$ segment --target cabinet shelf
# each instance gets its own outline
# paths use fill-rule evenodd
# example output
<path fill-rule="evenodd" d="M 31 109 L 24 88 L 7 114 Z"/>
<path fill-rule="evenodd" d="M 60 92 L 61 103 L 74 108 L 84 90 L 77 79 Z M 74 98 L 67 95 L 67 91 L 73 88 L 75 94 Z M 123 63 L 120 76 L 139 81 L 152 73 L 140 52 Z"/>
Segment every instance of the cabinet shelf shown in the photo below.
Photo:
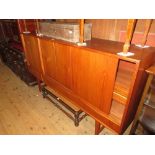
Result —
<path fill-rule="evenodd" d="M 116 120 L 118 124 L 119 123 L 120 124 L 122 119 L 125 107 L 126 106 L 120 103 L 115 100 L 112 100 L 112 103 L 110 112 L 110 116 Z"/>
<path fill-rule="evenodd" d="M 117 72 L 115 83 L 113 95 L 113 99 L 122 104 L 126 104 L 129 91 L 133 75 L 135 68 L 135 64 L 133 63 L 122 60 L 120 60 Z"/>

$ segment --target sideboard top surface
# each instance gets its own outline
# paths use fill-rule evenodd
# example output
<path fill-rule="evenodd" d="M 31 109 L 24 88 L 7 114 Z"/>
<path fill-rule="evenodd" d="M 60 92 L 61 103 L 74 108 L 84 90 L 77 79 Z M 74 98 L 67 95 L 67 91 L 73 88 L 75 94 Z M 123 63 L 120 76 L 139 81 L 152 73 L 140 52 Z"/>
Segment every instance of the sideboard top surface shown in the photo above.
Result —
<path fill-rule="evenodd" d="M 121 59 L 133 62 L 137 62 L 136 63 L 144 60 L 147 59 L 147 60 L 152 59 L 153 56 L 155 60 L 155 49 L 154 47 L 142 48 L 135 46 L 137 45 L 131 44 L 130 48 L 130 52 L 135 53 L 133 54 L 135 55 L 126 57 L 122 56 L 120 56 L 116 53 L 122 52 L 124 43 L 115 41 L 100 39 L 96 38 L 92 38 L 90 41 L 86 41 L 87 45 L 88 46 L 78 46 L 77 44 L 61 40 L 55 39 L 50 37 L 42 36 L 38 36 L 34 34 L 30 33 L 32 34 L 24 34 L 26 35 L 30 35 L 39 38 L 48 40 L 71 46 L 78 48 L 80 48 L 93 51 L 94 52 L 98 52 L 104 54 L 109 54 L 111 56 L 117 57 Z"/>

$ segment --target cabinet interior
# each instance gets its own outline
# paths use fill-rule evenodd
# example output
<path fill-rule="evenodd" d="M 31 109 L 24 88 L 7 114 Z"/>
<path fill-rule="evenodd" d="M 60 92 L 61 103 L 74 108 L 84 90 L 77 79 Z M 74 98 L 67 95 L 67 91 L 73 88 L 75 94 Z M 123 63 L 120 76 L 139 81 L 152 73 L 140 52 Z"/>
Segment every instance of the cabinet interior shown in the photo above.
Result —
<path fill-rule="evenodd" d="M 111 115 L 115 117 L 118 123 L 122 123 L 121 122 L 124 112 L 125 107 L 127 104 L 128 96 L 132 80 L 133 75 L 134 75 L 136 64 L 134 63 L 123 60 L 119 60 L 119 62 L 116 76 L 114 88 L 113 94 L 111 107 L 110 114 Z"/>

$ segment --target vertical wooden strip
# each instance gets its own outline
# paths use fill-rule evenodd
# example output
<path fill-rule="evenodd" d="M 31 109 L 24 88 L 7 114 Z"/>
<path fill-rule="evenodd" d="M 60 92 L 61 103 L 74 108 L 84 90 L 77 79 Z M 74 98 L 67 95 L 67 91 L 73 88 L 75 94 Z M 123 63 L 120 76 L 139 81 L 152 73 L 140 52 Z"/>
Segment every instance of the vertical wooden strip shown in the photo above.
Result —
<path fill-rule="evenodd" d="M 117 23 L 118 19 L 115 19 L 114 22 L 114 27 L 113 31 L 112 36 L 110 39 L 115 41 L 116 39 L 116 31 Z"/>
<path fill-rule="evenodd" d="M 136 24 L 137 20 L 135 19 L 129 19 L 128 22 L 127 26 L 126 39 L 125 43 L 123 47 L 123 52 L 126 53 L 129 51 L 130 45 L 132 39 Z"/>
<path fill-rule="evenodd" d="M 39 33 L 40 32 L 39 21 L 40 20 L 36 19 L 36 23 L 37 33 Z"/>
<path fill-rule="evenodd" d="M 146 46 L 145 45 L 147 41 L 148 34 L 151 27 L 151 25 L 153 21 L 152 19 L 147 19 L 146 21 L 144 34 L 143 37 L 142 42 L 142 46 Z"/>
<path fill-rule="evenodd" d="M 22 20 L 17 19 L 17 23 L 19 32 L 22 33 L 22 30 L 20 22 Z"/>
<path fill-rule="evenodd" d="M 80 19 L 80 42 L 83 43 L 84 41 L 84 19 Z"/>
<path fill-rule="evenodd" d="M 42 70 L 41 68 L 41 74 L 43 80 L 43 75 L 45 75 L 45 73 L 43 61 L 42 51 L 41 46 L 41 42 L 40 38 L 37 38 L 38 44 L 39 53 L 41 65 Z"/>
<path fill-rule="evenodd" d="M 26 32 L 28 31 L 26 23 L 26 20 L 25 19 L 23 20 L 24 24 L 24 28 Z"/>
<path fill-rule="evenodd" d="M 30 67 L 30 63 L 28 59 L 27 60 L 28 56 L 27 54 L 25 42 L 24 35 L 21 33 L 20 35 L 22 43 L 22 45 L 24 49 L 24 53 L 25 57 L 24 61 L 28 67 L 29 65 Z"/>

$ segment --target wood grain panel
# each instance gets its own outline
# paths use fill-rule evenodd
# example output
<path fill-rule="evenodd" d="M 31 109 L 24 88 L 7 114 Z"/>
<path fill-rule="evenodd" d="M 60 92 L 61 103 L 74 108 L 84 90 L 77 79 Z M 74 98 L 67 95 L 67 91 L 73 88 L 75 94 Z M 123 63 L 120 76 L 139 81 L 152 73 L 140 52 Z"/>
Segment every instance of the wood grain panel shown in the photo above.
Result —
<path fill-rule="evenodd" d="M 30 71 L 31 71 L 34 76 L 41 80 L 42 69 L 40 59 L 38 44 L 38 41 L 36 37 L 28 35 L 23 35 L 25 49 L 27 62 L 28 62 L 28 67 Z"/>
<path fill-rule="evenodd" d="M 96 53 L 81 49 L 54 42 L 54 45 L 52 45 L 52 41 L 48 41 L 40 39 L 40 42 L 43 59 L 44 69 L 45 71 L 44 80 L 48 82 L 49 80 L 56 81 L 64 87 L 73 91 L 73 93 L 93 106 L 101 110 L 102 112 L 109 113 L 111 105 L 111 101 L 113 90 L 114 83 L 118 60 L 117 58 L 112 58 L 108 56 L 102 54 Z M 110 65 L 110 71 L 108 68 Z"/>
<path fill-rule="evenodd" d="M 71 87 L 71 79 L 72 75 L 71 71 L 70 54 L 70 46 L 65 45 L 57 43 L 55 43 L 55 52 L 56 64 L 55 68 L 56 66 L 56 77 L 55 79 L 66 87 L 69 88 Z"/>
<path fill-rule="evenodd" d="M 50 41 L 43 39 L 39 38 L 41 39 L 39 39 L 41 52 L 43 64 L 44 71 L 43 76 L 44 79 L 47 75 L 48 76 L 52 78 L 55 79 L 56 75 L 56 61 L 55 54 L 54 43 L 51 41 Z"/>
<path fill-rule="evenodd" d="M 98 108 L 104 112 L 109 114 L 111 104 L 111 100 L 112 96 L 113 88 L 117 66 L 118 61 L 116 58 L 112 58 L 108 56 L 91 52 L 90 51 L 77 48 L 71 48 L 72 51 L 71 55 L 72 73 L 73 75 L 72 80 L 73 78 L 72 90 L 79 96 L 84 99 L 92 105 Z M 109 67 L 110 65 L 110 70 L 108 69 Z"/>
<path fill-rule="evenodd" d="M 97 108 L 93 106 L 92 106 L 87 102 L 78 96 L 69 89 L 68 89 L 56 81 L 47 77 L 46 80 L 47 85 L 54 89 L 56 92 L 63 96 L 68 100 L 74 104 L 82 110 L 84 111 L 95 119 L 99 122 L 100 122 L 105 125 L 104 126 L 113 130 L 118 133 L 119 133 L 120 128 L 119 125 L 120 125 L 115 118 L 110 115 L 107 115 Z"/>
<path fill-rule="evenodd" d="M 70 88 L 71 84 L 70 85 L 71 79 L 71 75 L 72 75 L 70 71 L 71 71 L 70 68 L 70 47 L 66 45 L 61 44 L 52 42 L 53 41 L 49 41 L 41 39 L 40 38 L 40 42 L 42 57 L 43 57 L 44 75 L 46 81 L 46 76 L 55 80 L 63 85 L 68 88 Z"/>
<path fill-rule="evenodd" d="M 92 19 L 94 20 L 86 20 L 86 22 L 91 23 L 92 23 L 92 36 L 96 38 L 101 38 L 112 40 L 114 39 L 114 34 L 113 36 L 114 30 L 115 20 L 108 20 L 94 19 L 96 20 Z"/>
<path fill-rule="evenodd" d="M 132 45 L 132 51 L 136 54 L 132 57 L 127 58 L 125 57 L 120 57 L 115 53 L 121 49 L 122 49 L 122 43 L 98 39 L 92 39 L 89 43 L 88 41 L 87 47 L 79 47 L 73 44 L 66 42 L 58 40 L 51 40 L 46 37 L 42 37 L 43 41 L 40 42 L 42 54 L 45 59 L 44 60 L 45 76 L 44 76 L 46 85 L 50 87 L 55 91 L 61 95 L 65 97 L 79 108 L 87 113 L 103 125 L 107 126 L 114 130 L 118 133 L 122 133 L 126 129 L 133 119 L 138 104 L 138 100 L 142 92 L 138 89 L 143 87 L 145 80 L 144 76 L 138 71 L 144 72 L 145 68 L 149 66 L 154 60 L 154 48 L 140 49 Z M 126 98 L 127 100 L 124 104 L 114 101 L 112 105 L 112 97 L 115 84 L 119 84 L 117 88 L 120 88 L 123 83 L 125 87 Z M 116 75 L 116 70 L 117 70 L 120 77 L 119 76 L 119 80 Z M 121 59 L 121 62 L 118 68 L 118 59 Z M 117 91 L 118 94 L 122 96 L 121 91 Z M 125 62 L 129 60 L 129 63 Z M 50 71 L 46 71 L 47 68 Z M 49 64 L 47 63 L 49 59 Z"/>
<path fill-rule="evenodd" d="M 119 39 L 120 35 L 120 31 L 126 31 L 127 23 L 127 19 L 85 19 L 86 23 L 92 23 L 92 37 L 96 38 L 105 39 L 109 40 L 120 41 Z M 136 27 L 135 32 L 144 32 L 145 26 L 145 19 L 138 19 L 138 21 Z M 155 33 L 155 21 L 154 19 L 151 27 L 150 32 L 151 33 Z"/>

